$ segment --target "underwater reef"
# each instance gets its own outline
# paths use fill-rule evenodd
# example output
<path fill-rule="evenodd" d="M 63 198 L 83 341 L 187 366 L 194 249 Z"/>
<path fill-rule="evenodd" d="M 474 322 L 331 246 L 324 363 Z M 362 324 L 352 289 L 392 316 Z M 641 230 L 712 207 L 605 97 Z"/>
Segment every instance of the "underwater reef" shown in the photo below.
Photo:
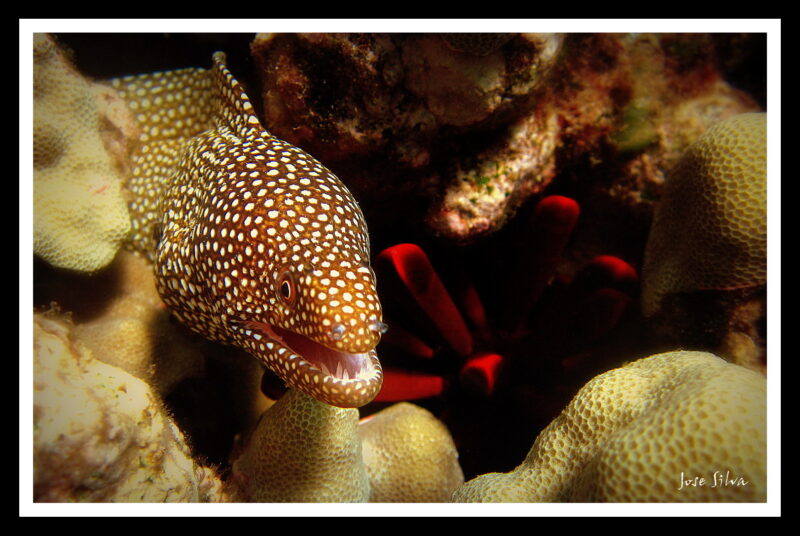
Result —
<path fill-rule="evenodd" d="M 756 34 L 286 34 L 37 34 L 34 39 L 33 501 L 52 502 L 762 502 L 767 500 L 766 441 L 766 35 Z"/>

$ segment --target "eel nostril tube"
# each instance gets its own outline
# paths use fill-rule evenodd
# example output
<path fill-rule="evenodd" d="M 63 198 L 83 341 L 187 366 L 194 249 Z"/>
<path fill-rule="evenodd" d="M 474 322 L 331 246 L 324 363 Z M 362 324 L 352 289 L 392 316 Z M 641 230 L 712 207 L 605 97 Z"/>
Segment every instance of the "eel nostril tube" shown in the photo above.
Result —
<path fill-rule="evenodd" d="M 376 319 L 373 320 L 369 326 L 370 331 L 377 332 L 381 334 L 385 334 L 388 330 L 389 326 L 387 324 Z"/>
<path fill-rule="evenodd" d="M 329 336 L 332 340 L 337 341 L 341 340 L 344 336 L 346 328 L 343 324 L 339 323 L 334 323 L 329 333 Z"/>

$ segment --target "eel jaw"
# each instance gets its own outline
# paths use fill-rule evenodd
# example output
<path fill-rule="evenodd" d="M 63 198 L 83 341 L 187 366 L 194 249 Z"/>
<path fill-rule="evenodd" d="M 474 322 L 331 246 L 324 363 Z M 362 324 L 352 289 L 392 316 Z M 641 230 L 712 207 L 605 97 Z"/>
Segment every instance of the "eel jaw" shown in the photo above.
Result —
<path fill-rule="evenodd" d="M 242 347 L 259 359 L 289 385 L 329 405 L 346 408 L 360 407 L 372 401 L 382 387 L 383 375 L 376 349 L 361 353 L 347 353 L 327 347 L 297 333 L 255 321 L 239 321 L 231 324 L 236 339 Z"/>

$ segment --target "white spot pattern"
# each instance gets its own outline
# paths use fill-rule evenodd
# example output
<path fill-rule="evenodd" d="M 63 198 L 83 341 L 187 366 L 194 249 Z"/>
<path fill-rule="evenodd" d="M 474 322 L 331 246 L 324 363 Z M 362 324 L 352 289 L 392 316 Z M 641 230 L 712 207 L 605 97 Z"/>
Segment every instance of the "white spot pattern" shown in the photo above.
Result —
<path fill-rule="evenodd" d="M 154 261 L 158 288 L 166 304 L 183 323 L 212 340 L 237 345 L 253 353 L 291 385 L 329 404 L 351 407 L 369 402 L 381 388 L 382 374 L 375 350 L 381 334 L 371 327 L 380 324 L 382 315 L 369 260 L 369 241 L 365 222 L 358 204 L 341 181 L 311 156 L 263 130 L 245 93 L 226 68 L 224 53 L 215 53 L 213 70 L 192 69 L 117 79 L 112 82 L 137 111 L 145 108 L 144 101 L 159 95 L 181 111 L 181 128 L 166 129 L 161 108 L 141 112 L 141 125 L 160 124 L 159 137 L 153 139 L 152 129 L 143 128 L 142 143 L 128 187 L 133 196 L 134 245 Z M 321 354 L 337 356 L 338 364 L 299 354 L 283 339 L 297 334 L 312 342 L 298 344 L 323 348 Z"/>

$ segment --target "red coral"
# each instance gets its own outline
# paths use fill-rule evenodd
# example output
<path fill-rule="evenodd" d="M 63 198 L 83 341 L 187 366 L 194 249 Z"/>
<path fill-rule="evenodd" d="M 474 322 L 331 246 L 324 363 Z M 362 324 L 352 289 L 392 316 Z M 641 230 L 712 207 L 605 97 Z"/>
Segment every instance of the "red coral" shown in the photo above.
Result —
<path fill-rule="evenodd" d="M 459 311 L 425 253 L 415 244 L 400 244 L 380 252 L 376 260 L 376 266 L 393 269 L 395 275 L 402 283 L 420 308 L 424 311 L 453 350 L 462 355 L 471 354 L 473 343 L 471 335 Z"/>
<path fill-rule="evenodd" d="M 560 275 L 558 269 L 581 212 L 578 203 L 564 196 L 547 196 L 540 201 L 523 230 L 524 242 L 508 253 L 513 259 L 489 258 L 483 249 L 476 255 L 489 270 L 476 269 L 483 276 L 481 293 L 492 298 L 485 302 L 468 278 L 453 272 L 462 262 L 471 263 L 458 257 L 463 251 L 436 259 L 446 270 L 438 271 L 422 247 L 405 242 L 382 250 L 374 262 L 389 329 L 378 348 L 385 374 L 383 391 L 375 398 L 378 403 L 412 399 L 427 406 L 448 424 L 458 444 L 468 446 L 462 455 L 465 473 L 471 473 L 471 456 L 486 457 L 487 438 L 501 428 L 533 430 L 553 417 L 552 413 L 567 402 L 574 384 L 600 366 L 594 345 L 612 332 L 633 302 L 638 288 L 638 276 L 632 265 L 617 257 L 602 254 L 583 264 L 574 276 Z M 519 448 L 530 447 L 526 435 Z M 509 444 L 495 436 L 492 443 Z M 490 470 L 500 469 L 495 461 Z"/>

